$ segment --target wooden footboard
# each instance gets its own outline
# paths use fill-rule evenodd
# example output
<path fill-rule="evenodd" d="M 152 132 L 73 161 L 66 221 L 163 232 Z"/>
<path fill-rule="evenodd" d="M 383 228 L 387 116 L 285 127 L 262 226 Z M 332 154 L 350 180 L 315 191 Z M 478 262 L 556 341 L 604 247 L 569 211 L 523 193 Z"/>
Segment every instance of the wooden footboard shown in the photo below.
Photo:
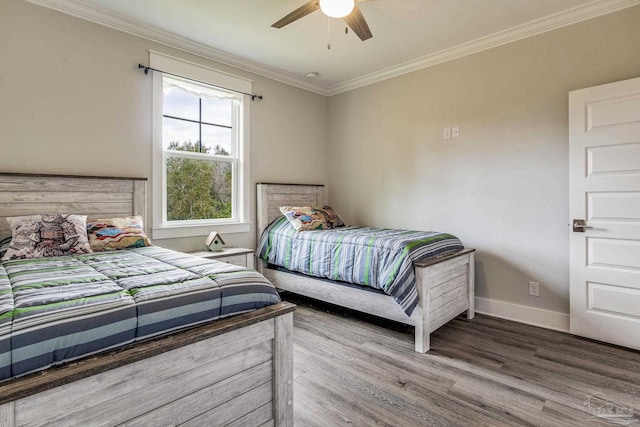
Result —
<path fill-rule="evenodd" d="M 415 319 L 415 351 L 424 353 L 430 349 L 430 333 L 462 313 L 466 311 L 468 320 L 475 316 L 474 307 L 474 249 L 466 249 L 461 251 L 414 264 L 420 304 L 420 309 L 416 311 L 417 315 Z"/>
<path fill-rule="evenodd" d="M 183 332 L 139 344 L 127 349 L 86 359 L 0 384 L 0 426 L 93 426 L 136 425 L 241 426 L 293 426 L 292 346 L 293 304 L 281 303 L 218 321 Z"/>

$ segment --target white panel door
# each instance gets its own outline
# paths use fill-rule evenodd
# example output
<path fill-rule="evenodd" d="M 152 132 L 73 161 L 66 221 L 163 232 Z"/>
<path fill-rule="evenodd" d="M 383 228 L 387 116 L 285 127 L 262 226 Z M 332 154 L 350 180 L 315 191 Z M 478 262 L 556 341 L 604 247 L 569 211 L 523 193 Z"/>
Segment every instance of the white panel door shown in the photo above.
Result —
<path fill-rule="evenodd" d="M 570 172 L 570 209 L 571 221 L 570 254 L 570 315 L 571 333 L 640 350 L 640 78 L 630 80 L 574 91 L 569 94 Z"/>

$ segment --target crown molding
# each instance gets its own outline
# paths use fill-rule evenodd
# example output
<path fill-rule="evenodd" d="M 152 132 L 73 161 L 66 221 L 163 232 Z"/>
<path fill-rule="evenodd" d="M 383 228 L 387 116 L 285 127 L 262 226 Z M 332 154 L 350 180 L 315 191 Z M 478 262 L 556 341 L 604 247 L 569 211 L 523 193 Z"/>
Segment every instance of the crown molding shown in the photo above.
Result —
<path fill-rule="evenodd" d="M 327 96 L 328 92 L 326 88 L 311 83 L 284 70 L 258 63 L 180 36 L 176 34 L 160 30 L 153 26 L 106 11 L 85 3 L 79 0 L 25 0 L 31 3 L 38 5 L 82 19 L 174 48 L 211 60 L 299 88 L 322 95 Z"/>
<path fill-rule="evenodd" d="M 421 57 L 413 60 L 352 79 L 327 88 L 328 96 L 335 95 L 432 66 L 513 42 L 563 27 L 635 6 L 640 4 L 640 0 L 595 0 L 590 3 L 517 26 L 468 42 Z"/>
<path fill-rule="evenodd" d="M 581 6 L 536 20 L 403 63 L 364 75 L 329 87 L 313 84 L 289 72 L 240 57 L 232 54 L 156 28 L 152 26 L 100 9 L 77 0 L 25 0 L 32 3 L 137 36 L 205 58 L 299 88 L 325 96 L 332 96 L 439 64 L 566 26 L 635 6 L 640 4 L 640 0 L 596 0 Z"/>

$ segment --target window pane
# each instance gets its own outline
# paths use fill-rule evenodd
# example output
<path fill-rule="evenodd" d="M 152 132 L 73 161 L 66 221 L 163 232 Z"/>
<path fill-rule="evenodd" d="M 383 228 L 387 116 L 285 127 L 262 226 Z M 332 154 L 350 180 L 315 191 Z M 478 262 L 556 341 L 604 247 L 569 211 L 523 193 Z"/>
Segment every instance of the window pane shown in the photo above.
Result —
<path fill-rule="evenodd" d="M 163 118 L 163 145 L 165 149 L 185 151 L 199 151 L 198 147 L 199 133 L 199 126 L 197 123 L 187 122 L 182 120 L 166 118 Z"/>
<path fill-rule="evenodd" d="M 233 101 L 230 99 L 206 99 L 202 98 L 202 121 L 204 122 L 227 126 L 232 126 L 232 111 Z"/>
<path fill-rule="evenodd" d="M 176 88 L 165 88 L 164 91 L 163 115 L 167 115 L 177 117 L 199 121 L 199 98 Z"/>
<path fill-rule="evenodd" d="M 218 218 L 232 218 L 232 164 L 228 162 L 190 159 L 168 157 L 166 161 L 167 183 L 167 220 L 172 221 Z"/>
<path fill-rule="evenodd" d="M 202 129 L 203 151 L 207 150 L 208 154 L 229 155 L 233 154 L 232 147 L 232 130 L 228 128 L 223 128 L 216 126 L 206 125 L 202 125 Z"/>

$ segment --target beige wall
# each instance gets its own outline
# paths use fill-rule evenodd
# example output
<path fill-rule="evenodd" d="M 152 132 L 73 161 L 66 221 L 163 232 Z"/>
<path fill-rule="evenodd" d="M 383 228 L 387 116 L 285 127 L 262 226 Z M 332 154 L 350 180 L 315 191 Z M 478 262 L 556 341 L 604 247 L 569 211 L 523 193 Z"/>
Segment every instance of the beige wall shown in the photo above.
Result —
<path fill-rule="evenodd" d="M 138 63 L 148 64 L 151 49 L 254 80 L 254 92 L 263 95 L 264 99 L 251 104 L 251 200 L 255 200 L 255 182 L 326 182 L 328 169 L 325 146 L 327 138 L 327 98 L 148 41 L 19 0 L 1 0 L 0 5 L 0 172 L 20 172 L 151 177 L 151 78 L 136 68 Z M 157 240 L 160 245 L 181 250 L 200 249 L 204 238 Z M 227 243 L 251 247 L 255 246 L 255 231 L 224 236 Z M 256 215 L 252 206 L 252 219 Z"/>
<path fill-rule="evenodd" d="M 624 11 L 547 33 L 332 97 L 329 103 L 330 200 L 348 222 L 378 226 L 441 230 L 457 234 L 466 245 L 477 248 L 477 296 L 568 313 L 569 282 L 568 241 L 568 91 L 640 76 L 640 6 Z M 459 139 L 443 140 L 443 127 L 458 125 L 462 134 Z M 540 298 L 528 296 L 528 280 L 540 281 Z"/>

